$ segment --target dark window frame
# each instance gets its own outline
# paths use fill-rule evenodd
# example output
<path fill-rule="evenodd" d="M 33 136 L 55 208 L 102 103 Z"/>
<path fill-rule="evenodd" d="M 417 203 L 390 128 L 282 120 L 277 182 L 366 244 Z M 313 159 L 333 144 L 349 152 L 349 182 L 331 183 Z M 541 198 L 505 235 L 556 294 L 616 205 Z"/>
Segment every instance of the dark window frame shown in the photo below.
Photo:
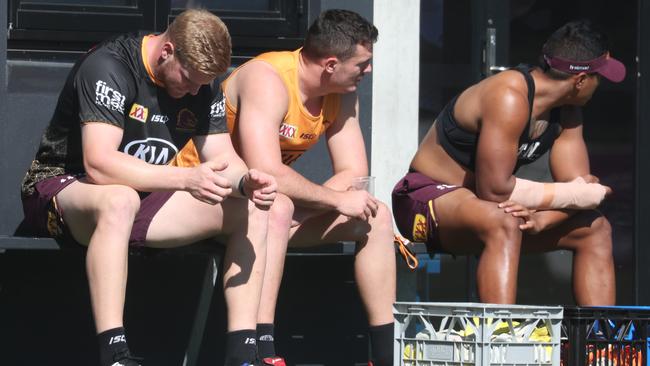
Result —
<path fill-rule="evenodd" d="M 115 34 L 138 30 L 149 30 L 160 33 L 184 9 L 171 7 L 171 0 L 158 1 L 142 0 L 134 0 L 132 6 L 124 6 L 89 4 L 45 4 L 27 0 L 10 0 L 8 12 L 8 45 L 10 58 L 20 58 L 20 54 L 38 55 L 49 54 L 76 54 L 83 52 L 97 43 Z M 270 0 L 273 10 L 267 11 L 253 10 L 209 9 L 220 17 L 227 25 L 233 39 L 233 54 L 243 56 L 247 56 L 273 49 L 293 49 L 299 47 L 305 34 L 307 26 L 307 9 L 308 0 Z"/>

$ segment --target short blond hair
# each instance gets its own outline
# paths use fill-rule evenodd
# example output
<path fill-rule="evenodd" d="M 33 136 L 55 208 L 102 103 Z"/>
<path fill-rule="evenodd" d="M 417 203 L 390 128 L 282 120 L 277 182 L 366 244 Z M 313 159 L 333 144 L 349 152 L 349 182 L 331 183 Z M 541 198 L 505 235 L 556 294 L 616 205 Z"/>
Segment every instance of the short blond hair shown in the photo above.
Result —
<path fill-rule="evenodd" d="M 204 9 L 189 9 L 180 14 L 169 26 L 167 30 L 168 37 L 175 47 L 175 54 L 184 66 L 214 78 L 226 72 L 231 62 L 231 39 L 227 27 L 219 17 Z"/>

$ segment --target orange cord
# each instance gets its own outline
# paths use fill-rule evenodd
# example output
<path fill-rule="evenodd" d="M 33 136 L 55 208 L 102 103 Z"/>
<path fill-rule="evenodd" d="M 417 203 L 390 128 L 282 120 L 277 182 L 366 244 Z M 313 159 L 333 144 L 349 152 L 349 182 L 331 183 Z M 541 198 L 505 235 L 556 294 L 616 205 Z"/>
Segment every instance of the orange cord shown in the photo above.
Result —
<path fill-rule="evenodd" d="M 397 245 L 401 255 L 404 259 L 408 267 L 412 270 L 418 269 L 419 263 L 417 257 L 409 247 L 410 241 L 404 238 L 399 235 L 394 235 L 394 241 L 395 245 Z"/>

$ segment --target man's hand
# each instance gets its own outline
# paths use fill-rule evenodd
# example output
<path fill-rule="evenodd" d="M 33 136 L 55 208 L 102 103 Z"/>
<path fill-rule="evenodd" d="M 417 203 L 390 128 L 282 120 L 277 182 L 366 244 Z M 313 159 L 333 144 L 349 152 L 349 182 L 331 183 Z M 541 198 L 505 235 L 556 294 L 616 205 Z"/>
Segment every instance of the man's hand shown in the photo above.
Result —
<path fill-rule="evenodd" d="M 259 209 L 268 209 L 273 203 L 275 199 L 277 190 L 277 184 L 275 178 L 271 175 L 262 172 L 255 169 L 250 169 L 243 177 L 243 193 L 253 202 L 254 202 Z"/>
<path fill-rule="evenodd" d="M 224 170 L 229 166 L 227 162 L 208 161 L 192 168 L 186 182 L 186 186 L 185 190 L 189 192 L 193 197 L 203 202 L 213 205 L 221 203 L 226 197 L 232 193 L 232 188 L 228 179 L 216 173 Z"/>
<path fill-rule="evenodd" d="M 338 192 L 342 195 L 336 208 L 338 212 L 342 214 L 342 215 L 367 221 L 371 217 L 375 217 L 377 213 L 379 205 L 378 200 L 368 192 L 363 190 L 350 190 L 343 192 Z"/>
<path fill-rule="evenodd" d="M 509 213 L 514 217 L 522 219 L 523 223 L 519 225 L 520 230 L 532 234 L 536 234 L 543 230 L 542 224 L 538 220 L 537 221 L 534 214 L 537 211 L 529 209 L 522 205 L 516 202 L 509 200 L 499 204 L 498 207 L 504 209 L 504 212 Z"/>
<path fill-rule="evenodd" d="M 586 183 L 600 183 L 600 181 L 598 177 L 590 174 L 584 176 L 576 178 L 574 181 L 576 181 Z M 604 188 L 605 186 L 606 192 L 606 196 L 611 195 L 612 191 L 611 187 L 603 185 Z"/>

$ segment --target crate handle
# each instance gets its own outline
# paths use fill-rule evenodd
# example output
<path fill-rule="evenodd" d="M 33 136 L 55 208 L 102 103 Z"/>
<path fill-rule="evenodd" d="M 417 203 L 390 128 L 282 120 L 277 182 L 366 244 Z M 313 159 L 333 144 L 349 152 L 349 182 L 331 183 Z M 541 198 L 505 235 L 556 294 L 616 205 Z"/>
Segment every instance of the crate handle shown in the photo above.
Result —
<path fill-rule="evenodd" d="M 493 313 L 495 313 L 495 315 L 510 315 L 511 313 L 510 311 L 506 310 L 497 310 Z"/>
<path fill-rule="evenodd" d="M 537 311 L 533 312 L 534 315 L 543 316 L 550 316 L 550 313 L 547 311 L 539 310 L 541 311 Z"/>
<path fill-rule="evenodd" d="M 452 312 L 454 314 L 466 314 L 470 313 L 469 310 L 459 309 L 453 309 Z"/>
<path fill-rule="evenodd" d="M 408 310 L 409 314 L 411 312 L 424 312 L 427 311 L 423 308 L 415 307 L 409 307 Z"/>

